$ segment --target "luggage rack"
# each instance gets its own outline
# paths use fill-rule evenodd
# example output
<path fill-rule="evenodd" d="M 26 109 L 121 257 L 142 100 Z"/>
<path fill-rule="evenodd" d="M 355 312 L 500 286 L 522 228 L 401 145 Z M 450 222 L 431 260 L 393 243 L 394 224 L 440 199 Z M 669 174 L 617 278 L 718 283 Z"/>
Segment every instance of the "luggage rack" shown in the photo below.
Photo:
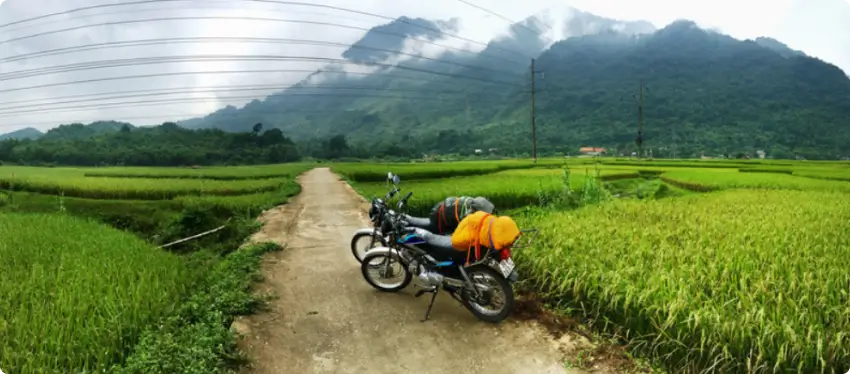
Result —
<path fill-rule="evenodd" d="M 535 228 L 529 229 L 524 229 L 520 231 L 520 235 L 514 243 L 511 248 L 514 249 L 521 249 L 530 247 L 532 243 L 539 233 L 539 230 Z"/>

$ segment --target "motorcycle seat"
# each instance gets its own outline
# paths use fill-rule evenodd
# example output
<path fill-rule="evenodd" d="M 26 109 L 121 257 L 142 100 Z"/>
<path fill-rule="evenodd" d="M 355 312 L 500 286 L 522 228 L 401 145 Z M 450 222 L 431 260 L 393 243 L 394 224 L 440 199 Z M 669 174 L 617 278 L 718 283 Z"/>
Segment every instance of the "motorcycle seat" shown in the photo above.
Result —
<path fill-rule="evenodd" d="M 459 251 L 453 247 L 451 237 L 450 235 L 440 235 L 424 230 L 416 230 L 425 242 L 425 245 L 421 247 L 438 260 L 443 261 L 451 260 L 458 264 L 465 264 L 466 254 L 464 251 Z"/>
<path fill-rule="evenodd" d="M 411 216 L 406 214 L 404 214 L 402 218 L 406 221 L 409 226 L 412 227 L 424 229 L 429 229 L 431 223 L 430 219 Z"/>

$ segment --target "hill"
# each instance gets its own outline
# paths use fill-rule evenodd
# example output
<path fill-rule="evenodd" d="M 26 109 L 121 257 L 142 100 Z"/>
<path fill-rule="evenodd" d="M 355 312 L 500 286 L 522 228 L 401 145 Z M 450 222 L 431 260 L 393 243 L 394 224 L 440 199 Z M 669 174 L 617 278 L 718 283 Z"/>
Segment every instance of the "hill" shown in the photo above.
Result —
<path fill-rule="evenodd" d="M 192 130 L 182 128 L 173 123 L 165 123 L 159 126 L 134 128 L 122 125 L 117 131 L 111 131 L 116 123 L 99 123 L 87 126 L 78 124 L 64 126 L 50 138 L 46 135 L 38 140 L 22 140 L 8 139 L 0 142 L 0 164 L 4 161 L 28 164 L 84 165 L 171 166 L 233 164 L 263 164 L 295 161 L 301 158 L 295 144 L 278 129 L 263 131 L 260 127 L 244 133 L 229 133 L 214 129 Z"/>
<path fill-rule="evenodd" d="M 29 127 L 22 129 L 18 130 L 4 134 L 0 134 L 0 141 L 10 139 L 36 139 L 42 136 L 44 133 L 34 128 Z"/>
<path fill-rule="evenodd" d="M 124 130 L 128 131 L 135 128 L 132 124 L 115 121 L 98 121 L 85 125 L 80 123 L 68 124 L 64 124 L 47 131 L 41 139 L 46 140 L 79 139 L 87 139 L 101 134 L 114 133 Z"/>

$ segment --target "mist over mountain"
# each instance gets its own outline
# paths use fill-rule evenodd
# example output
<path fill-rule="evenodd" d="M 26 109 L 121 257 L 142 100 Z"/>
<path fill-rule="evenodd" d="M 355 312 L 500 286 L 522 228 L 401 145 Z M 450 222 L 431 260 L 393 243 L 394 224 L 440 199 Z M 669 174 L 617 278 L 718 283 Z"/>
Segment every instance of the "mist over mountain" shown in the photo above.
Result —
<path fill-rule="evenodd" d="M 352 133 L 356 138 L 359 132 L 392 134 L 456 128 L 456 124 L 449 122 L 437 124 L 445 114 L 454 113 L 474 118 L 480 101 L 509 104 L 515 95 L 513 88 L 528 84 L 530 62 L 560 38 L 593 34 L 605 30 L 618 30 L 626 35 L 654 32 L 654 26 L 644 21 L 627 22 L 604 18 L 569 7 L 533 15 L 509 27 L 504 34 L 493 39 L 484 46 L 469 45 L 465 48 L 450 47 L 452 37 L 433 32 L 434 27 L 449 35 L 457 26 L 457 20 L 433 21 L 403 18 L 374 28 L 342 55 L 347 58 L 352 57 L 355 62 L 373 62 L 382 57 L 397 67 L 362 67 L 343 64 L 330 64 L 289 89 L 261 100 L 255 100 L 240 109 L 230 106 L 202 118 L 179 122 L 181 126 L 192 128 L 217 128 L 229 131 L 243 131 L 258 122 L 278 128 L 297 139 L 330 136 L 338 132 Z M 373 51 L 355 51 L 363 47 L 389 49 L 391 45 L 424 57 L 420 58 Z M 390 117 L 395 118 L 392 124 L 377 124 Z M 417 108 L 430 108 L 437 104 L 440 109 L 421 111 Z M 427 91 L 428 98 L 418 99 Z M 393 37 L 383 34 L 393 30 Z"/>
<path fill-rule="evenodd" d="M 380 50 L 399 50 L 403 49 L 405 41 L 411 38 L 421 38 L 432 41 L 441 38 L 443 32 L 456 32 L 458 19 L 454 19 L 447 21 L 431 21 L 420 18 L 413 19 L 406 17 L 401 17 L 391 22 L 373 28 L 347 50 L 342 53 L 342 57 L 350 61 L 359 62 L 379 62 L 388 60 L 394 54 Z"/>

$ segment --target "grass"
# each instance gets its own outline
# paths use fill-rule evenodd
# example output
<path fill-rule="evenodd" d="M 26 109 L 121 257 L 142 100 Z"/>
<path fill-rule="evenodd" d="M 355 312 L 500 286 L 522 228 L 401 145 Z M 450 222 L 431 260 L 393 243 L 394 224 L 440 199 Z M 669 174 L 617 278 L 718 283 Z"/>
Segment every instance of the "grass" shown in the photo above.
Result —
<path fill-rule="evenodd" d="M 624 336 L 633 350 L 664 359 L 672 367 L 691 372 L 707 368 L 723 372 L 770 372 L 792 370 L 799 372 L 837 372 L 850 366 L 850 326 L 847 290 L 849 279 L 844 264 L 850 253 L 850 239 L 846 235 L 846 223 L 850 215 L 850 201 L 844 193 L 826 192 L 744 190 L 645 202 L 617 201 L 590 208 L 541 216 L 534 220 L 542 232 L 537 246 L 517 252 L 518 264 L 564 309 L 578 311 L 597 320 L 598 325 Z"/>
<path fill-rule="evenodd" d="M 192 283 L 192 273 L 178 256 L 157 249 L 135 236 L 91 222 L 57 214 L 0 214 L 0 332 L 0 355 L 4 369 L 9 373 L 50 372 L 94 372 L 107 367 L 132 346 L 143 329 L 168 314 Z"/>
<path fill-rule="evenodd" d="M 252 284 L 261 278 L 258 265 L 263 254 L 282 249 L 271 243 L 260 243 L 242 248 L 214 264 L 200 282 L 195 292 L 185 299 L 177 310 L 159 323 L 147 326 L 141 337 L 140 342 L 124 362 L 111 368 L 111 372 L 118 374 L 162 374 L 179 373 L 202 374 L 227 371 L 244 363 L 246 359 L 238 353 L 235 338 L 229 329 L 234 317 L 253 313 L 263 306 L 265 300 L 252 293 Z"/>

